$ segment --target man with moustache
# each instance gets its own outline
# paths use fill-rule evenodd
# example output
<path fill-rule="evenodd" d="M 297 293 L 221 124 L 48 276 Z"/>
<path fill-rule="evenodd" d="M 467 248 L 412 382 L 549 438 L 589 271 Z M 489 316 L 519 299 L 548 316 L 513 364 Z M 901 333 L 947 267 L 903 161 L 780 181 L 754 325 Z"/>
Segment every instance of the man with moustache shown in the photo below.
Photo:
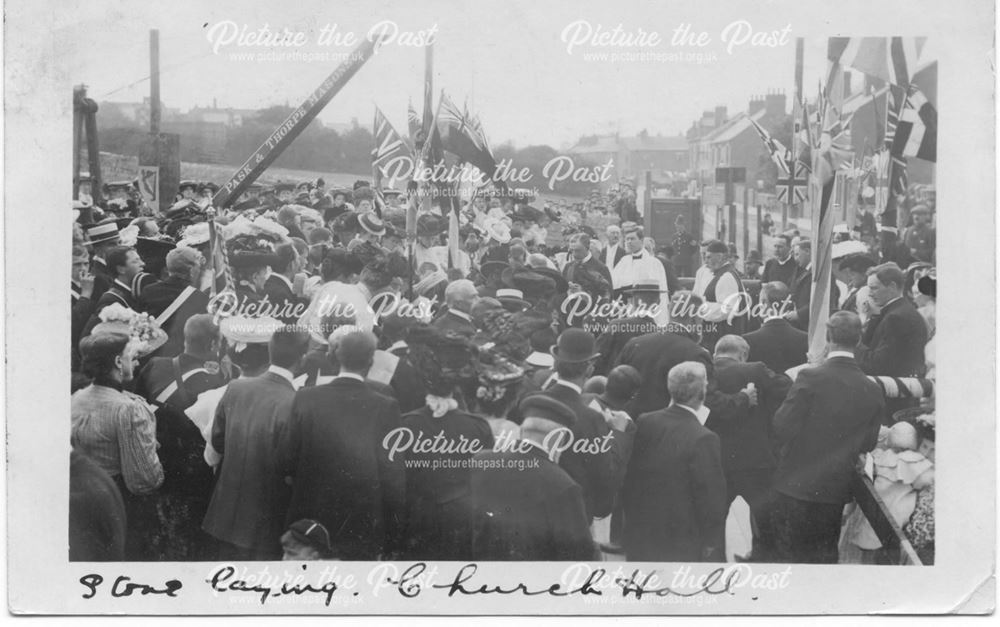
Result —
<path fill-rule="evenodd" d="M 607 244 L 604 250 L 603 261 L 605 266 L 611 272 L 619 261 L 626 253 L 624 249 L 621 245 L 621 230 L 619 226 L 615 225 L 608 225 L 606 229 Z"/>

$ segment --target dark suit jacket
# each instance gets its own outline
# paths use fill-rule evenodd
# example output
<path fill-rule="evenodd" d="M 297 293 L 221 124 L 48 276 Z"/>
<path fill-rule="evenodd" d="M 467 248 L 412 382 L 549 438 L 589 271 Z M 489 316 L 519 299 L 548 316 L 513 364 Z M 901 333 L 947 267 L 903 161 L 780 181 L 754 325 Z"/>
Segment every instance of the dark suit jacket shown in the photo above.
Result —
<path fill-rule="evenodd" d="M 95 326 L 101 322 L 99 315 L 104 308 L 112 304 L 116 303 L 135 311 L 143 311 L 142 307 L 133 294 L 130 287 L 126 287 L 117 282 L 113 282 L 110 286 L 100 297 L 95 303 L 90 317 L 82 332 L 81 337 L 85 337 L 89 335 Z"/>
<path fill-rule="evenodd" d="M 800 371 L 785 400 L 774 416 L 774 433 L 783 450 L 775 477 L 775 490 L 803 501 L 834 504 L 840 504 L 849 500 L 849 484 L 860 453 L 870 451 L 876 444 L 884 402 L 883 395 L 878 386 L 868 378 L 854 359 L 840 356 L 827 359 L 824 363 Z"/>
<path fill-rule="evenodd" d="M 79 342 L 82 336 L 83 331 L 91 315 L 93 308 L 93 301 L 89 298 L 81 297 L 74 285 L 71 303 L 71 372 L 78 372 L 80 369 L 81 358 L 79 350 Z"/>
<path fill-rule="evenodd" d="M 285 516 L 289 490 L 279 464 L 277 445 L 288 425 L 295 390 L 287 380 L 274 373 L 266 372 L 260 376 L 231 381 L 217 408 L 211 436 L 213 447 L 223 456 L 217 480 L 202 528 L 216 538 L 253 551 L 260 555 L 281 556 L 280 537 L 285 529 Z"/>
<path fill-rule="evenodd" d="M 401 412 L 405 413 L 421 409 L 425 404 L 426 391 L 421 375 L 408 360 L 404 354 L 401 356 L 397 354 L 400 358 L 389 384 L 394 392 L 394 396 L 398 400 Z"/>
<path fill-rule="evenodd" d="M 471 484 L 474 507 L 474 527 L 472 560 L 587 561 L 594 559 L 595 551 L 590 532 L 591 519 L 587 516 L 581 487 L 558 465 L 550 461 L 543 451 L 533 446 L 526 446 L 524 451 L 487 451 L 474 456 L 480 464 L 472 469 Z"/>
<path fill-rule="evenodd" d="M 863 342 L 866 345 L 857 351 L 858 360 L 863 370 L 870 375 L 906 377 L 911 376 L 922 376 L 926 372 L 925 347 L 928 337 L 927 326 L 923 318 L 913 305 L 905 298 L 900 298 L 886 306 L 881 313 L 871 319 L 868 324 Z"/>
<path fill-rule="evenodd" d="M 588 516 L 601 518 L 611 513 L 616 495 L 621 485 L 628 459 L 631 453 L 633 434 L 613 430 L 609 427 L 601 413 L 585 405 L 580 393 L 562 384 L 552 384 L 542 393 L 564 404 L 575 413 L 577 421 L 572 430 L 573 443 L 582 441 L 589 445 L 600 445 L 607 435 L 611 433 L 610 450 L 603 452 L 577 452 L 571 448 L 563 452 L 558 464 L 581 486 Z"/>
<path fill-rule="evenodd" d="M 811 270 L 807 271 L 799 268 L 790 288 L 790 293 L 796 309 L 797 317 L 794 326 L 804 331 L 808 330 L 810 314 L 811 291 L 812 275 Z M 829 308 L 831 314 L 838 309 L 839 289 L 834 278 L 831 273 L 831 283 Z"/>
<path fill-rule="evenodd" d="M 424 407 L 402 417 L 402 426 L 421 439 L 441 438 L 446 446 L 456 446 L 455 452 L 409 452 L 407 458 L 427 465 L 412 464 L 406 471 L 407 532 L 405 553 L 408 559 L 457 560 L 470 558 L 472 537 L 472 495 L 469 481 L 471 468 L 457 464 L 493 447 L 494 440 L 489 423 L 483 418 L 457 410 L 452 411 L 436 419 L 428 408 Z M 434 468 L 432 464 L 446 460 L 457 463 L 452 466 Z"/>
<path fill-rule="evenodd" d="M 382 446 L 386 434 L 400 426 L 400 414 L 396 401 L 375 391 L 364 382 L 345 377 L 336 379 L 329 383 L 300 390 L 295 396 L 287 435 L 280 445 L 281 469 L 293 478 L 292 498 L 286 523 L 290 524 L 302 518 L 312 518 L 324 524 L 330 534 L 335 556 L 349 560 L 374 560 L 379 556 L 398 549 L 405 505 L 405 474 L 402 455 L 398 454 L 390 461 L 387 449 Z"/>
<path fill-rule="evenodd" d="M 656 321 L 648 317 L 630 317 L 612 319 L 605 330 L 597 337 L 595 349 L 601 354 L 595 363 L 594 374 L 599 375 L 606 375 L 618 363 L 618 359 L 626 344 L 633 338 L 659 331 Z"/>
<path fill-rule="evenodd" d="M 305 311 L 308 303 L 295 295 L 293 291 L 283 279 L 272 274 L 265 283 L 263 292 L 267 297 L 270 307 L 276 313 L 275 317 L 286 324 L 294 324 Z"/>
<path fill-rule="evenodd" d="M 720 436 L 723 467 L 727 475 L 746 470 L 770 469 L 777 466 L 773 451 L 771 421 L 776 410 L 783 403 L 792 381 L 784 374 L 777 374 L 760 362 L 743 363 L 728 357 L 718 357 L 714 360 L 716 383 L 721 392 L 736 393 L 750 383 L 755 383 L 758 395 L 758 404 L 753 407 L 746 407 L 725 411 L 712 411 L 705 425 Z"/>
<path fill-rule="evenodd" d="M 670 399 L 666 384 L 667 376 L 671 367 L 686 361 L 699 361 L 705 365 L 711 378 L 712 360 L 708 351 L 688 338 L 672 332 L 657 332 L 634 338 L 627 342 L 615 365 L 626 364 L 633 366 L 642 374 L 643 381 L 638 393 L 629 407 L 630 412 L 641 414 L 665 408 L 669 404 Z"/>
<path fill-rule="evenodd" d="M 622 495 L 625 518 L 623 543 L 628 561 L 668 561 L 691 562 L 723 560 L 725 521 L 727 513 L 727 488 L 720 457 L 720 443 L 717 435 L 700 424 L 695 416 L 685 408 L 671 406 L 665 409 L 639 416 L 634 453 L 629 463 Z"/>
<path fill-rule="evenodd" d="M 761 281 L 765 283 L 777 281 L 784 283 L 787 287 L 791 288 L 792 282 L 798 273 L 799 267 L 792 256 L 790 255 L 784 264 L 780 263 L 776 258 L 770 258 L 765 263 L 761 277 Z"/>
<path fill-rule="evenodd" d="M 614 260 L 612 266 L 608 267 L 609 271 L 613 269 L 617 264 L 626 254 L 624 243 L 620 242 L 617 246 L 614 256 Z M 607 254 L 607 245 L 601 250 L 601 259 L 602 263 L 606 260 Z"/>
<path fill-rule="evenodd" d="M 157 350 L 155 354 L 159 356 L 171 357 L 180 353 L 183 349 L 183 331 L 186 321 L 193 315 L 206 312 L 209 304 L 209 296 L 200 290 L 195 290 L 173 314 L 166 321 L 162 328 L 167 332 L 169 338 L 166 343 Z M 168 278 L 150 285 L 143 290 L 140 295 L 140 301 L 148 313 L 155 318 L 161 315 L 179 296 L 188 285 L 186 280 L 175 277 Z"/>
<path fill-rule="evenodd" d="M 605 264 L 591 254 L 589 259 L 582 263 L 574 259 L 567 264 L 563 271 L 564 276 L 568 282 L 574 282 L 580 284 L 583 290 L 594 296 L 610 295 L 612 287 L 611 273 Z M 602 278 L 604 282 L 594 280 L 594 276 Z"/>
<path fill-rule="evenodd" d="M 806 363 L 808 347 L 808 336 L 806 332 L 796 328 L 789 322 L 783 319 L 774 319 L 764 322 L 760 329 L 743 336 L 750 348 L 748 362 L 763 362 L 767 367 L 776 372 L 783 373 L 789 368 Z"/>

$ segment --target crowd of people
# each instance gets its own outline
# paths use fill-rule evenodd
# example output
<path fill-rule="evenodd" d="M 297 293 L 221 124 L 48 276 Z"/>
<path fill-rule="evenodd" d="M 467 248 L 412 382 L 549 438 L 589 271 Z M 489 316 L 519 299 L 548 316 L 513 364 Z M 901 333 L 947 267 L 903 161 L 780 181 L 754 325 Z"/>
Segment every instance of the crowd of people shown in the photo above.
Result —
<path fill-rule="evenodd" d="M 104 203 L 75 203 L 72 278 L 70 559 L 75 560 L 545 560 L 725 561 L 725 524 L 732 502 L 741 497 L 750 507 L 754 545 L 740 560 L 836 563 L 854 469 L 900 416 L 934 413 L 920 394 L 905 394 L 910 377 L 933 378 L 935 276 L 930 221 L 902 239 L 915 261 L 906 265 L 852 234 L 833 245 L 834 271 L 826 354 L 806 365 L 811 291 L 810 240 L 790 233 L 773 238 L 773 258 L 751 253 L 741 266 L 729 244 L 698 240 L 681 221 L 672 242 L 653 242 L 624 197 L 534 206 L 529 196 L 474 197 L 451 219 L 451 204 L 422 202 L 416 191 L 374 190 L 366 181 L 328 191 L 322 181 L 250 188 L 227 209 L 210 209 L 215 186 L 184 181 L 170 211 L 151 211 L 125 192 Z M 933 480 L 924 472 L 903 525 L 920 517 L 913 544 L 932 556 Z M 912 208 L 915 222 L 933 208 Z"/>

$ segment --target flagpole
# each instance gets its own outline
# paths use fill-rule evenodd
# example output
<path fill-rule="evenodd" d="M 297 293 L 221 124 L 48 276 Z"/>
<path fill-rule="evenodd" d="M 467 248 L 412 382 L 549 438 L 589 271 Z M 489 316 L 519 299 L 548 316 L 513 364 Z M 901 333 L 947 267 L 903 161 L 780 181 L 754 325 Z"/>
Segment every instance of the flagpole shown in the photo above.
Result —
<path fill-rule="evenodd" d="M 799 144 L 800 138 L 795 136 L 795 128 L 801 121 L 801 114 L 800 110 L 802 106 L 804 54 L 804 38 L 799 36 L 796 40 L 794 73 L 795 91 L 792 110 L 793 114 L 793 135 L 791 143 L 792 159 L 790 178 L 794 181 L 796 165 L 799 157 Z M 787 230 L 789 212 L 794 201 L 794 194 L 791 188 L 788 197 L 782 209 L 782 233 Z"/>

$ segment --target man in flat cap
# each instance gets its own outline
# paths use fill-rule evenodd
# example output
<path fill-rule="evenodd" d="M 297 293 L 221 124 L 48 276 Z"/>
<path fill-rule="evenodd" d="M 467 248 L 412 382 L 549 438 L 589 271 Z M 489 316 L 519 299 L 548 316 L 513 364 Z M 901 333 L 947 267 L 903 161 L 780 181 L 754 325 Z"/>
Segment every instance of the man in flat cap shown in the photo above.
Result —
<path fill-rule="evenodd" d="M 564 561 L 589 561 L 596 556 L 581 488 L 559 464 L 561 452 L 555 445 L 554 433 L 566 432 L 574 427 L 576 420 L 574 412 L 564 404 L 548 396 L 538 394 L 525 397 L 518 406 L 524 418 L 520 430 L 521 438 L 508 449 L 500 451 L 486 451 L 476 454 L 470 480 L 473 496 L 474 526 L 472 560 Z"/>

